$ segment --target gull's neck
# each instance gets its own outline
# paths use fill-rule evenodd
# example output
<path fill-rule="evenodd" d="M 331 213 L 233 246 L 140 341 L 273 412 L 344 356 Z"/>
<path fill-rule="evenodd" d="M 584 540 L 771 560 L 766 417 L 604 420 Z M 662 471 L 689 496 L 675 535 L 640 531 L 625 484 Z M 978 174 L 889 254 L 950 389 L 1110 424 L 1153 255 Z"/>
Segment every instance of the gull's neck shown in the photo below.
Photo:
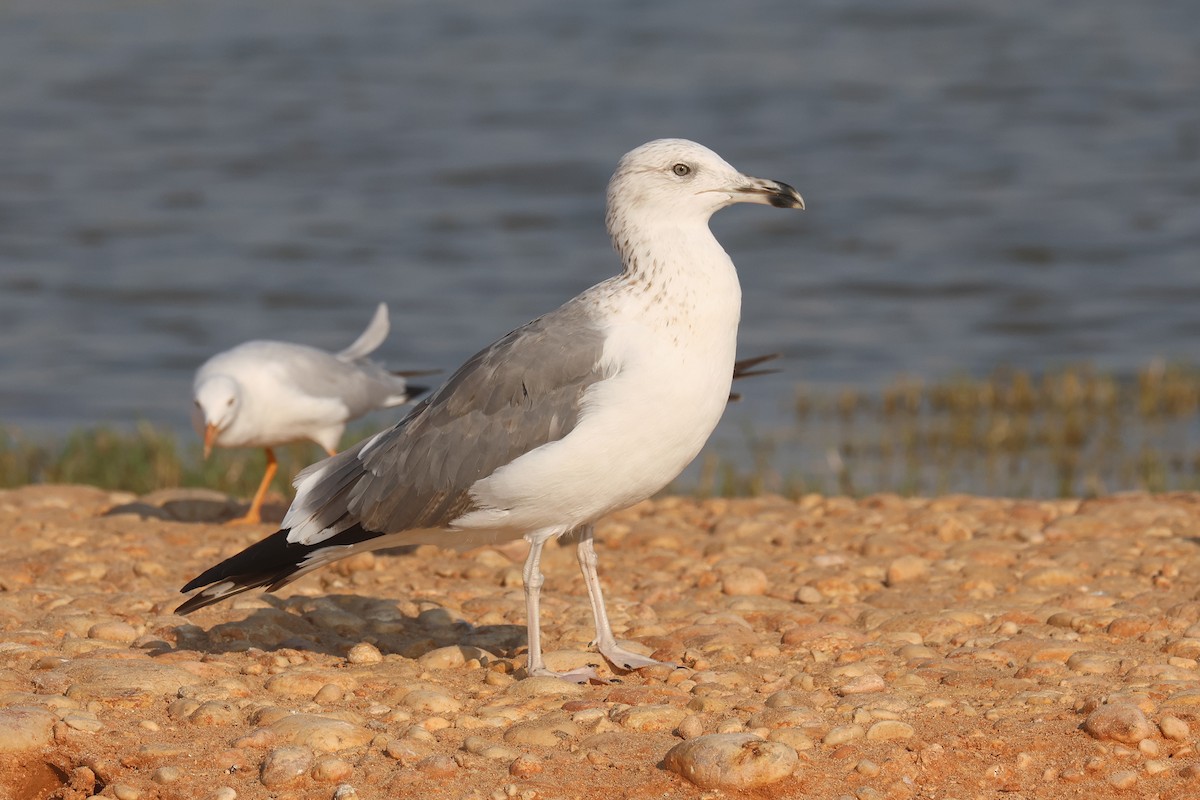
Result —
<path fill-rule="evenodd" d="M 736 284 L 736 272 L 731 260 L 708 227 L 708 217 L 693 214 L 652 216 L 644 213 L 635 217 L 617 212 L 608 214 L 607 228 L 623 265 L 622 279 L 627 282 L 659 284 L 667 282 L 674 283 L 679 279 L 708 283 L 732 279 Z"/>

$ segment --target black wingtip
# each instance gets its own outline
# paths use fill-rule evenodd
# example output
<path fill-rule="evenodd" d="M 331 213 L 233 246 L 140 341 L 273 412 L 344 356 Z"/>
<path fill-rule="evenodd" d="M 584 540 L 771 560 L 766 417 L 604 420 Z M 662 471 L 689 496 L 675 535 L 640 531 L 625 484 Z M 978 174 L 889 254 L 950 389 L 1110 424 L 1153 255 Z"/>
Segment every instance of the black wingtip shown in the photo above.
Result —
<path fill-rule="evenodd" d="M 289 529 L 282 529 L 203 572 L 184 586 L 180 591 L 185 593 L 202 587 L 229 584 L 216 593 L 207 588 L 185 601 L 176 609 L 176 613 L 184 614 L 254 588 L 266 587 L 269 592 L 282 586 L 315 567 L 308 557 L 315 552 L 331 548 L 341 551 L 352 545 L 378 537 L 379 533 L 366 530 L 357 523 L 327 540 L 310 545 L 288 542 Z"/>

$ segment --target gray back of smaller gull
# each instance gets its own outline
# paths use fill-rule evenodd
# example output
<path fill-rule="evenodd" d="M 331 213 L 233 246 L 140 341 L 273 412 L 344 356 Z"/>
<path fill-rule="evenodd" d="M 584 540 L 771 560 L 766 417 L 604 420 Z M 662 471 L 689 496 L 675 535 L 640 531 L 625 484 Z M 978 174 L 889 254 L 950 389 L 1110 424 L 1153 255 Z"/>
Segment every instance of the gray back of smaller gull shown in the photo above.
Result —
<path fill-rule="evenodd" d="M 280 531 L 199 575 L 183 591 L 206 587 L 179 607 L 182 614 L 254 587 L 277 588 L 318 567 L 360 551 L 427 542 L 459 547 L 523 537 L 531 543 L 524 570 L 529 646 L 527 674 L 552 675 L 542 659 L 539 612 L 541 551 L 546 542 L 648 497 L 667 485 L 698 453 L 724 411 L 733 375 L 741 296 L 735 268 L 707 226 L 710 214 L 733 203 L 748 202 L 803 209 L 802 197 L 788 184 L 744 176 L 707 148 L 685 139 L 651 141 L 623 156 L 609 184 L 606 223 L 624 270 L 482 350 L 395 426 L 303 471 L 296 479 L 297 494 Z M 630 670 L 659 663 L 621 648 L 612 637 L 600 589 L 591 535 L 580 541 L 580 559 L 598 631 L 598 649 L 614 665 Z M 560 675 L 577 681 L 596 677 L 591 668 Z"/>

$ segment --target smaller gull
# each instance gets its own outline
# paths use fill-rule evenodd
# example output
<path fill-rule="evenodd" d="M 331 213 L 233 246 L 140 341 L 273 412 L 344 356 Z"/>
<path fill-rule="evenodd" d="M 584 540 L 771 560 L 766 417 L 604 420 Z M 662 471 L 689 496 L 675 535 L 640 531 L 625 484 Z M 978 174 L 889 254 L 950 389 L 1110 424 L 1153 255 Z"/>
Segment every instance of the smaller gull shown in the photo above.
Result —
<path fill-rule="evenodd" d="M 380 346 L 389 332 L 388 306 L 381 302 L 366 329 L 352 345 L 336 354 L 299 344 L 265 340 L 250 341 L 213 356 L 198 369 L 193 384 L 193 425 L 203 438 L 205 459 L 214 447 L 264 447 L 267 458 L 266 472 L 246 514 L 232 522 L 257 525 L 261 520 L 261 505 L 278 466 L 273 447 L 309 439 L 334 456 L 347 422 L 374 410 L 401 405 L 426 390 L 406 384 L 406 376 L 420 373 L 393 373 L 365 358 Z"/>
<path fill-rule="evenodd" d="M 644 144 L 623 156 L 608 186 L 606 224 L 624 269 L 553 311 L 504 336 L 475 355 L 395 426 L 305 470 L 296 478 L 297 493 L 279 531 L 195 577 L 181 591 L 204 588 L 178 607 L 183 614 L 255 587 L 274 590 L 323 565 L 361 551 L 423 543 L 463 547 L 524 537 L 531 544 L 523 571 L 527 619 L 528 675 L 552 675 L 542 656 L 540 626 L 541 554 L 546 543 L 576 529 L 590 534 L 592 522 L 647 498 L 669 484 L 699 452 L 725 410 L 733 377 L 742 296 L 735 266 L 707 226 L 712 213 L 735 203 L 755 203 L 802 210 L 802 196 L 788 184 L 743 175 L 709 149 L 685 139 L 663 139 Z M 582 536 L 578 557 L 590 598 L 601 654 L 617 667 L 638 668 L 659 663 L 620 647 L 613 638 L 605 610 L 591 535 Z M 560 675 L 575 680 L 595 678 L 595 670 L 583 669 Z"/>

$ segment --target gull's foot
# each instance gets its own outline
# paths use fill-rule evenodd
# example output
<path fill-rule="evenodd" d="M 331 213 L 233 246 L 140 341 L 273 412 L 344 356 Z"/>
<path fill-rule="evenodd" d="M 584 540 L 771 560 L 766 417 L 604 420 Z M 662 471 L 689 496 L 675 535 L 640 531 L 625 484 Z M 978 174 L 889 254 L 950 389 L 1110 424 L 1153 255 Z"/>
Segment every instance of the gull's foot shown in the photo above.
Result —
<path fill-rule="evenodd" d="M 528 677 L 553 677 L 579 684 L 597 683 L 608 684 L 608 680 L 600 677 L 593 666 L 585 666 L 562 672 L 556 672 L 544 667 L 527 672 Z"/>
<path fill-rule="evenodd" d="M 664 662 L 627 650 L 619 645 L 615 644 L 610 646 L 596 646 L 600 653 L 612 664 L 620 669 L 630 671 L 651 667 L 660 666 L 667 667 L 673 670 L 679 668 L 679 665 L 669 662 Z"/>
<path fill-rule="evenodd" d="M 250 512 L 242 516 L 227 521 L 223 524 L 230 526 L 257 525 L 262 523 L 261 515 L 257 510 L 252 513 Z"/>

